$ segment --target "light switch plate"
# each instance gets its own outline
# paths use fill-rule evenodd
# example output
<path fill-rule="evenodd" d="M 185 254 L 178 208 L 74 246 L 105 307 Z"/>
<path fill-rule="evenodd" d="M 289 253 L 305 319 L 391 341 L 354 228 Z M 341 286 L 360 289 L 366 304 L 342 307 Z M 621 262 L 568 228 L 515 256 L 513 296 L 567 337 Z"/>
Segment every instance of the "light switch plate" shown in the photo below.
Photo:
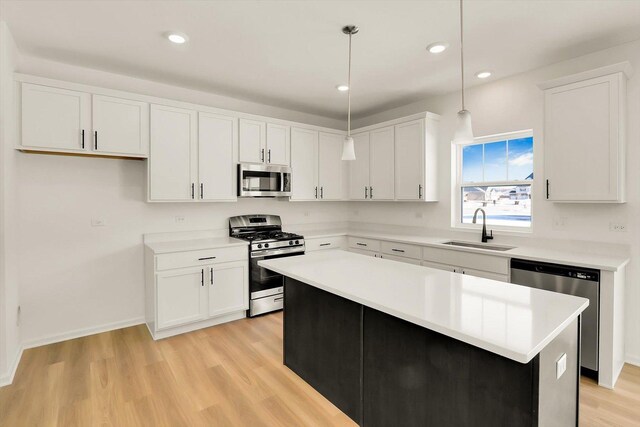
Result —
<path fill-rule="evenodd" d="M 563 375 L 566 370 L 567 364 L 567 357 L 566 353 L 560 357 L 556 363 L 556 379 L 559 379 Z"/>

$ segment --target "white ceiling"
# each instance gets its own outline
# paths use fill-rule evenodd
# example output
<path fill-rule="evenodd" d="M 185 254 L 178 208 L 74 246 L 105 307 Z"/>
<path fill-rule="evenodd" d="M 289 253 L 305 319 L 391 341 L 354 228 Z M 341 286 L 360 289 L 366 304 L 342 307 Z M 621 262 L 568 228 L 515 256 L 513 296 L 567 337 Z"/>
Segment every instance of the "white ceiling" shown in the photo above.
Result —
<path fill-rule="evenodd" d="M 356 118 L 412 102 L 431 95 L 452 91 L 459 87 L 459 69 L 458 2 L 454 0 L 410 1 L 197 1 L 67 0 L 25 1 L 1 0 L 2 19 L 6 20 L 21 51 L 28 54 L 93 68 L 155 80 L 334 118 L 342 117 L 346 109 L 346 94 L 337 92 L 334 86 L 347 80 L 347 38 L 340 30 L 344 24 L 357 24 L 362 31 L 353 40 L 353 111 Z M 640 0 L 467 0 L 465 4 L 466 63 L 469 84 L 479 84 L 474 73 L 489 68 L 495 74 L 488 80 L 500 78 L 629 41 L 640 39 Z M 169 29 L 187 33 L 191 41 L 183 46 L 172 45 L 161 35 Z M 434 41 L 446 41 L 452 46 L 440 55 L 428 54 L 424 48 Z"/>

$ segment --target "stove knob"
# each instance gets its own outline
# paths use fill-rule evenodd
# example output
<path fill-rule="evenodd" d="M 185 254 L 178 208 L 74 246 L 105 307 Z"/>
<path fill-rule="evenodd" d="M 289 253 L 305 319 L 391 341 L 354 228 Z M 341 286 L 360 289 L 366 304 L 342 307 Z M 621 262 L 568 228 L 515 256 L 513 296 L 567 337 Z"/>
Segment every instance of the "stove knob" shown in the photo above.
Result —
<path fill-rule="evenodd" d="M 258 244 L 257 246 L 258 248 L 262 248 L 262 244 Z"/>
<path fill-rule="evenodd" d="M 265 243 L 267 244 L 264 244 L 264 247 L 267 248 L 269 247 L 269 244 Z"/>
<path fill-rule="evenodd" d="M 293 241 L 289 241 L 289 245 L 293 245 Z"/>
<path fill-rule="evenodd" d="M 298 244 L 300 243 L 299 240 L 296 240 L 295 243 Z"/>

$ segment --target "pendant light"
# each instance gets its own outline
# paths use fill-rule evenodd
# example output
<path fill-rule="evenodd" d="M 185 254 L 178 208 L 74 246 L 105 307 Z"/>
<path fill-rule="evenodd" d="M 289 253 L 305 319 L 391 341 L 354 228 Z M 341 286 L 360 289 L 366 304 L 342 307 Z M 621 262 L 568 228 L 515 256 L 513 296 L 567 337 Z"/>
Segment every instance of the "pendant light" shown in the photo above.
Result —
<path fill-rule="evenodd" d="M 457 115 L 457 122 L 453 140 L 453 144 L 468 144 L 474 142 L 471 118 L 471 113 L 465 109 L 464 66 L 464 53 L 463 30 L 463 0 L 460 0 L 460 43 L 461 51 L 460 49 L 461 57 L 461 94 L 462 108 Z"/>
<path fill-rule="evenodd" d="M 344 26 L 341 31 L 349 36 L 349 48 L 348 71 L 348 116 L 347 120 L 348 122 L 347 135 L 343 143 L 342 161 L 351 161 L 356 160 L 354 142 L 350 132 L 351 130 L 351 92 L 352 88 L 351 81 L 351 49 L 352 35 L 357 34 L 360 29 L 356 26 L 350 25 L 352 26 Z"/>

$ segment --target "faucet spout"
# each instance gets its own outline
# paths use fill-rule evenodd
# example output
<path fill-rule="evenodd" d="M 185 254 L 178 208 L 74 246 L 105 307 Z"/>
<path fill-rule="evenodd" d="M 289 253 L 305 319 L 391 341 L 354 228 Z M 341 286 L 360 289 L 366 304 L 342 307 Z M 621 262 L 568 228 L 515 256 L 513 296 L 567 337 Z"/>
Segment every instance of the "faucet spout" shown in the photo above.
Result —
<path fill-rule="evenodd" d="M 488 242 L 488 240 L 493 239 L 492 230 L 490 235 L 487 235 L 486 228 L 486 212 L 481 208 L 477 208 L 474 214 L 472 222 L 476 225 L 477 221 L 478 212 L 482 212 L 483 221 L 482 232 L 481 241 L 484 243 Z"/>

